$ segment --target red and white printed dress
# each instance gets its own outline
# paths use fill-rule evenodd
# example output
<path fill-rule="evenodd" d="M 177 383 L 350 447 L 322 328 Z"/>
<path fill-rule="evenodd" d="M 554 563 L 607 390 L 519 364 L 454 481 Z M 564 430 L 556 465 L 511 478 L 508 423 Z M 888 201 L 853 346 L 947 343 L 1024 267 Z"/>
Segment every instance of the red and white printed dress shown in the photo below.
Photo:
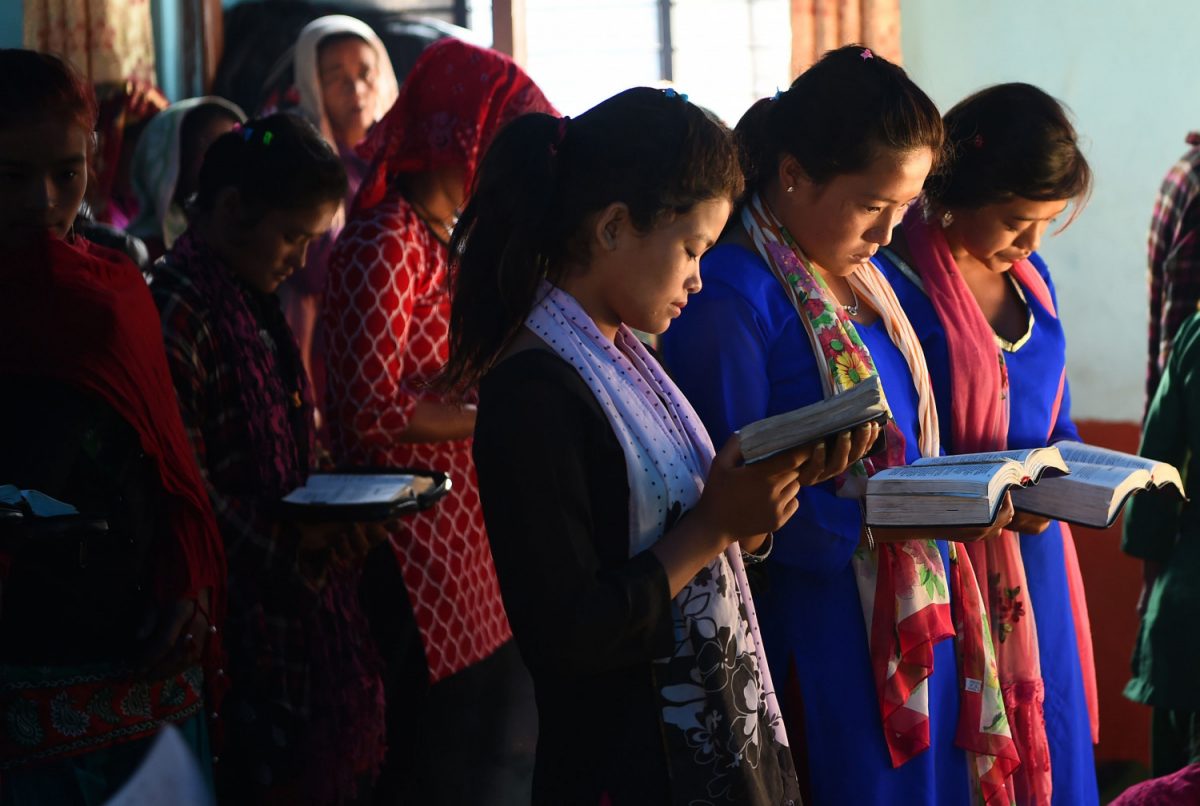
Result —
<path fill-rule="evenodd" d="M 420 467 L 448 472 L 453 482 L 450 494 L 430 510 L 405 518 L 392 539 L 425 648 L 432 683 L 486 658 L 511 637 L 482 516 L 470 439 L 449 442 L 413 443 L 400 441 L 419 399 L 440 400 L 428 386 L 448 359 L 450 302 L 447 283 L 448 253 L 406 201 L 397 194 L 351 220 L 342 232 L 331 261 L 324 316 L 328 339 L 326 404 L 335 459 L 355 465 Z"/>

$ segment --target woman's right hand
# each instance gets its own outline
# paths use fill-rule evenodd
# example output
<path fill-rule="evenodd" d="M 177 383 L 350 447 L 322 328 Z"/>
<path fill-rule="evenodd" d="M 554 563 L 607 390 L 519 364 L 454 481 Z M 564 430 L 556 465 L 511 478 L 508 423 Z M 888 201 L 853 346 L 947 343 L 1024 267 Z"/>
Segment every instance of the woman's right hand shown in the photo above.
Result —
<path fill-rule="evenodd" d="M 743 463 L 739 438 L 734 434 L 714 457 L 704 490 L 692 516 L 699 518 L 730 542 L 775 531 L 788 521 L 798 507 L 796 497 L 804 481 L 811 483 L 826 469 L 826 448 L 824 442 L 796 447 L 749 465 Z"/>
<path fill-rule="evenodd" d="M 864 456 L 879 436 L 880 425 L 869 423 L 851 431 L 844 432 L 832 438 L 793 448 L 749 465 L 743 463 L 739 436 L 730 437 L 712 462 L 704 492 L 697 507 L 721 533 L 730 535 L 736 540 L 775 531 L 784 525 L 798 507 L 796 497 L 801 487 L 816 484 L 839 475 Z"/>
<path fill-rule="evenodd" d="M 827 447 L 826 440 L 789 449 L 750 465 L 744 465 L 739 437 L 730 438 L 713 459 L 704 489 L 695 507 L 651 548 L 667 572 L 671 595 L 675 596 L 712 558 L 736 542 L 741 542 L 743 550 L 755 551 L 765 535 L 782 527 L 798 509 L 797 496 L 802 486 L 817 483 L 828 475 L 841 472 L 867 450 L 878 432 L 866 427 L 853 436 L 833 440 L 833 451 Z"/>

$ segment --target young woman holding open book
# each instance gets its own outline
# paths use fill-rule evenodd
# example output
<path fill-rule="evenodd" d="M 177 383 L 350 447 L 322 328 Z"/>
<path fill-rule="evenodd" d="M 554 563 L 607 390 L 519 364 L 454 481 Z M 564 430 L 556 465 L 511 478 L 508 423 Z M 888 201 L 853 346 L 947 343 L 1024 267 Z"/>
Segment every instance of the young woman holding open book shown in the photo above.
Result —
<path fill-rule="evenodd" d="M 743 183 L 729 131 L 677 92 L 635 87 L 607 100 L 575 119 L 530 113 L 509 124 L 491 145 L 452 242 L 453 296 L 447 386 L 468 390 L 481 380 L 474 450 L 483 508 L 503 596 L 516 640 L 535 680 L 540 724 L 534 803 L 658 803 L 789 804 L 799 801 L 798 788 L 743 566 L 770 549 L 767 537 L 794 514 L 799 487 L 844 470 L 879 434 L 878 426 L 864 426 L 834 445 L 801 446 L 748 466 L 740 462 L 739 440 L 730 439 L 718 453 L 684 396 L 630 329 L 661 334 L 700 287 L 698 259 L 719 236 Z"/>
<path fill-rule="evenodd" d="M 747 199 L 719 244 L 703 260 L 704 288 L 664 339 L 665 357 L 716 439 L 760 418 L 814 403 L 878 374 L 892 414 L 886 455 L 854 468 L 847 478 L 799 491 L 797 515 L 781 531 L 769 563 L 769 590 L 757 600 L 773 674 L 781 683 L 783 705 L 798 767 L 816 803 L 967 804 L 980 795 L 989 803 L 1004 802 L 1016 756 L 1006 724 L 979 588 L 965 550 L 945 541 L 984 539 L 994 535 L 1013 515 L 1006 495 L 991 527 L 866 530 L 856 495 L 866 472 L 940 453 L 937 413 L 920 345 L 888 284 L 869 261 L 918 195 L 942 148 L 943 128 L 937 109 L 900 69 L 858 45 L 829 52 L 785 91 L 752 107 L 736 127 L 748 184 Z"/>
<path fill-rule="evenodd" d="M 1072 207 L 1067 223 L 1077 214 L 1091 187 L 1091 173 L 1063 107 L 1046 93 L 1028 84 L 1003 84 L 980 91 L 953 107 L 943 119 L 953 160 L 948 169 L 928 181 L 924 203 L 910 209 L 891 246 L 875 259 L 892 284 L 924 348 L 934 387 L 945 449 L 954 454 L 1037 447 L 1079 437 L 1070 418 L 1070 395 L 1065 372 L 1065 340 L 1050 274 L 1036 251 L 1045 232 Z M 1095 682 L 1086 604 L 1073 539 L 1066 525 L 1019 511 L 1002 537 L 968 548 L 981 581 L 986 583 L 1001 682 L 1022 762 L 1016 778 L 1022 803 L 1096 804 L 1098 799 L 1092 744 L 1096 736 Z"/>
<path fill-rule="evenodd" d="M 358 598 L 359 573 L 365 553 L 387 536 L 381 527 L 341 523 L 316 524 L 280 518 L 279 500 L 304 483 L 315 463 L 312 400 L 298 347 L 274 292 L 304 261 L 307 245 L 326 230 L 346 190 L 346 177 L 339 158 L 312 125 L 297 116 L 278 114 L 248 122 L 216 139 L 205 154 L 187 229 L 155 267 L 151 291 L 161 314 L 163 339 L 183 421 L 211 500 L 228 558 L 229 615 L 226 641 L 231 689 L 221 714 L 227 740 L 216 773 L 221 800 L 267 804 L 337 803 L 354 797 L 361 784 L 370 782 L 383 756 L 383 695 L 378 660 Z"/>

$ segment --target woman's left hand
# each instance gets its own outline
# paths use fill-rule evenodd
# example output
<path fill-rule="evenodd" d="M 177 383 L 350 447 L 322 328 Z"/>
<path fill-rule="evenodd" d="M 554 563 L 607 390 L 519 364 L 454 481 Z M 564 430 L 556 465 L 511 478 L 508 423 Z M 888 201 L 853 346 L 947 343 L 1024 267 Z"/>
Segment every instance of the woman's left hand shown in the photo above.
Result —
<path fill-rule="evenodd" d="M 211 625 L 208 616 L 211 596 L 209 589 L 204 589 L 196 599 L 178 599 L 153 611 L 138 636 L 144 640 L 144 647 L 136 663 L 139 673 L 150 679 L 162 679 L 178 673 L 189 666 L 200 661 L 209 638 Z"/>
<path fill-rule="evenodd" d="M 1046 530 L 1051 522 L 1050 518 L 1020 510 L 1016 510 L 1012 519 L 1006 528 L 1022 534 L 1029 534 L 1033 535 L 1040 534 Z"/>
<path fill-rule="evenodd" d="M 851 431 L 845 431 L 827 440 L 828 448 L 823 466 L 817 467 L 815 462 L 809 462 L 801 469 L 799 481 L 802 487 L 822 482 L 840 475 L 856 462 L 862 459 L 876 442 L 882 429 L 878 423 L 869 422 Z"/>

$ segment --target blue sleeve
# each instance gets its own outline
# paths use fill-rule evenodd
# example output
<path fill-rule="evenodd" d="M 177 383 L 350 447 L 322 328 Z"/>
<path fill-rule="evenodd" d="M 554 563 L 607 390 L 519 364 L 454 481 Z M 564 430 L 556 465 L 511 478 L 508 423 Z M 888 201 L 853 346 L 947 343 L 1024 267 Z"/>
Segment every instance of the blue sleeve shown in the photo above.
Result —
<path fill-rule="evenodd" d="M 733 272 L 706 260 L 703 290 L 692 298 L 684 313 L 662 337 L 662 353 L 668 367 L 701 418 L 718 448 L 735 431 L 750 422 L 819 401 L 823 395 L 818 369 L 806 334 L 792 306 L 769 273 L 763 281 L 765 267 L 741 259 Z M 800 490 L 799 509 L 788 524 L 776 534 L 771 559 L 821 576 L 838 572 L 848 564 L 860 539 L 860 513 L 857 501 L 836 498 L 832 481 Z M 728 255 L 728 250 L 714 250 L 717 256 Z"/>
<path fill-rule="evenodd" d="M 1080 441 L 1080 436 L 1071 417 L 1071 397 L 1069 377 L 1064 382 L 1063 395 L 1057 418 L 1049 435 L 1048 444 L 1052 445 L 1060 441 Z M 1059 304 L 1054 283 L 1050 275 L 1048 267 L 1039 254 L 1035 252 L 1030 257 L 1031 262 L 1045 281 L 1049 290 L 1055 307 L 1055 312 L 1059 311 Z"/>
<path fill-rule="evenodd" d="M 1071 416 L 1071 400 L 1069 377 L 1064 383 L 1063 396 L 1058 415 L 1047 444 L 1052 444 L 1062 441 L 1082 441 Z"/>

